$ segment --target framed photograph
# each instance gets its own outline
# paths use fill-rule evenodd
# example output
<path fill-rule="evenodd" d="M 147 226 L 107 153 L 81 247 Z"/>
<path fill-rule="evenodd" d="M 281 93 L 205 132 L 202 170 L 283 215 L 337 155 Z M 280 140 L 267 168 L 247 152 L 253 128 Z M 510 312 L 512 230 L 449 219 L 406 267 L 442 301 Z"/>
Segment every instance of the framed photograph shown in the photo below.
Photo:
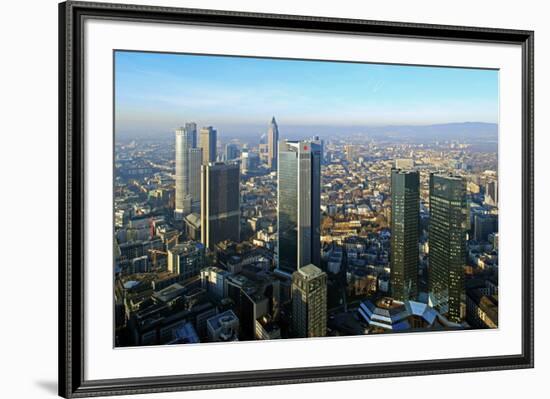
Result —
<path fill-rule="evenodd" d="M 59 265 L 59 395 L 79 397 L 493 370 L 533 367 L 533 32 L 514 30 L 114 4 L 66 2 L 59 5 L 60 260 Z"/>

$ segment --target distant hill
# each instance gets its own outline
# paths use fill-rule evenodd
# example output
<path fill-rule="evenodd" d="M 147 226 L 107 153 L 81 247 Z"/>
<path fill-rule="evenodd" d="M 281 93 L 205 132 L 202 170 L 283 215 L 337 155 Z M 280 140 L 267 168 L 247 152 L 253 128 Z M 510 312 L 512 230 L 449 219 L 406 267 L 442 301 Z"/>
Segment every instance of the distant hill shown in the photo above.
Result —
<path fill-rule="evenodd" d="M 423 125 L 417 126 L 411 125 L 372 127 L 365 127 L 366 133 L 379 134 L 389 137 L 399 138 L 400 139 L 409 138 L 438 140 L 459 139 L 477 139 L 494 140 L 498 139 L 498 125 L 493 123 L 473 122 L 466 122 L 462 123 L 451 123 L 443 124 Z"/>
<path fill-rule="evenodd" d="M 460 140 L 494 142 L 498 139 L 498 125 L 493 123 L 471 122 L 422 125 L 394 125 L 380 126 L 358 125 L 299 125 L 287 124 L 279 123 L 280 138 L 287 139 L 301 139 L 317 135 L 324 139 L 337 138 L 364 135 L 381 138 L 390 138 L 397 141 L 411 141 L 418 142 L 444 140 Z M 267 131 L 267 124 L 251 124 L 241 125 L 220 123 L 214 125 L 218 132 L 218 137 L 224 141 L 237 138 L 252 142 L 259 141 L 262 134 Z M 151 138 L 172 139 L 174 134 L 172 127 L 160 127 L 156 129 L 117 129 L 117 139 Z"/>

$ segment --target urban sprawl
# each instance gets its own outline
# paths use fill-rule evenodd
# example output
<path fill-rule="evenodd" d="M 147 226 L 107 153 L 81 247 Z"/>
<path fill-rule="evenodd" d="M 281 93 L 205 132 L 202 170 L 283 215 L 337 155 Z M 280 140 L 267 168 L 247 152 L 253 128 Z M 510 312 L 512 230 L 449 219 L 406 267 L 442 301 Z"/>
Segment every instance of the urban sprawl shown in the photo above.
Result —
<path fill-rule="evenodd" d="M 185 123 L 170 140 L 139 139 L 115 142 L 114 244 L 115 346 L 132 346 L 357 335 L 398 332 L 491 328 L 498 327 L 498 184 L 496 151 L 475 150 L 469 141 L 447 139 L 427 143 L 405 142 L 366 134 L 290 140 L 280 139 L 276 118 L 272 119 L 258 144 L 239 139 L 224 140 L 212 126 L 198 129 L 196 123 Z"/>

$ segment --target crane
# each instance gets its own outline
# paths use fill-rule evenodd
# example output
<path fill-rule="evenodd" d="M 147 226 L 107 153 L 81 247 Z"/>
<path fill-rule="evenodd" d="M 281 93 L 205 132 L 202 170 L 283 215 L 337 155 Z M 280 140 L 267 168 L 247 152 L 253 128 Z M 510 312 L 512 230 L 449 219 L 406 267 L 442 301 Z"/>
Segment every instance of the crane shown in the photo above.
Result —
<path fill-rule="evenodd" d="M 178 243 L 179 234 L 175 234 L 175 235 L 171 237 L 166 239 L 165 244 L 166 249 L 168 250 L 170 248 L 170 244 L 174 241 L 175 241 L 175 245 L 179 244 Z"/>

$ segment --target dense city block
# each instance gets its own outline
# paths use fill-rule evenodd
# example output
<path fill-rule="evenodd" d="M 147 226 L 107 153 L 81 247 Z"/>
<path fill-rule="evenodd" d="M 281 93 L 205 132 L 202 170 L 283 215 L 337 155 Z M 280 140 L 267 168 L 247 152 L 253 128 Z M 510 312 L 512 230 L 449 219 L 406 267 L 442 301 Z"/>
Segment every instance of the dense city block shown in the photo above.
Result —
<path fill-rule="evenodd" d="M 256 137 L 225 134 L 214 126 L 199 127 L 194 121 L 184 121 L 169 137 L 115 138 L 114 191 L 114 265 L 115 347 L 131 346 L 362 335 L 397 332 L 498 328 L 498 165 L 496 137 L 467 133 L 477 127 L 466 123 L 452 129 L 443 124 L 430 135 L 398 134 L 390 129 L 355 132 L 335 129 L 332 134 L 310 136 L 287 130 L 273 117 Z"/>

